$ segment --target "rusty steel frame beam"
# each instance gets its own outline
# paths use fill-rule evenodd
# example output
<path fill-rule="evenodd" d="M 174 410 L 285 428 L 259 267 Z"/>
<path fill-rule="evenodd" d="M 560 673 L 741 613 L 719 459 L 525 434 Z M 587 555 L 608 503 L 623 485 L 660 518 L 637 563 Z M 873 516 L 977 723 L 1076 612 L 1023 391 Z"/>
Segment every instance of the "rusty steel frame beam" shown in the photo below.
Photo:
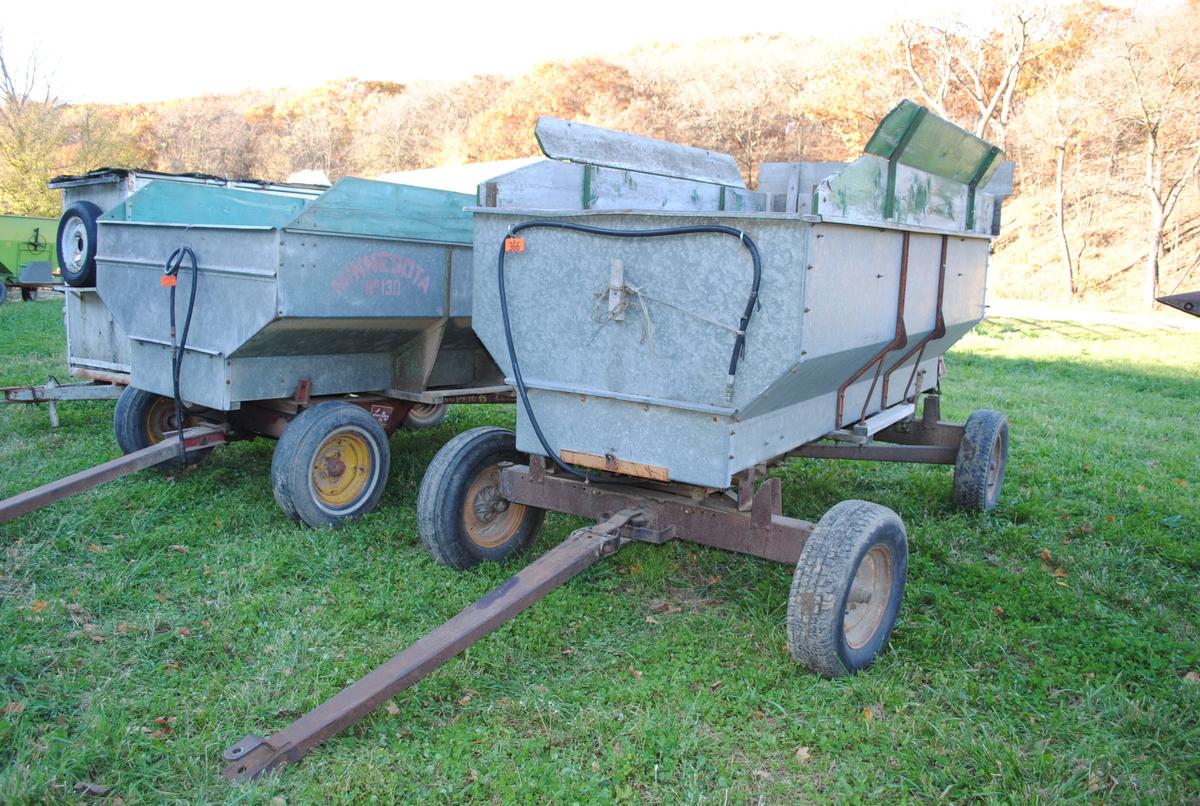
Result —
<path fill-rule="evenodd" d="M 102 484 L 178 457 L 180 448 L 174 432 L 169 432 L 161 442 L 9 498 L 0 502 L 0 523 L 7 522 L 27 513 L 98 486 Z M 227 441 L 221 426 L 203 425 L 184 430 L 185 445 L 188 450 L 212 447 Z"/>
<path fill-rule="evenodd" d="M 788 455 L 801 458 L 838 459 L 935 464 L 955 464 L 957 456 L 957 448 L 933 445 L 857 445 L 841 443 L 837 444 L 808 444 L 794 450 Z"/>
<path fill-rule="evenodd" d="M 246 782 L 273 768 L 297 761 L 315 747 L 378 708 L 386 700 L 414 684 L 452 658 L 492 632 L 602 558 L 610 556 L 631 539 L 622 535 L 624 528 L 638 524 L 641 512 L 627 509 L 610 517 L 606 522 L 575 531 L 563 541 L 496 588 L 356 682 L 268 738 L 251 735 L 225 751 L 224 758 L 231 763 L 221 773 L 232 782 Z"/>
<path fill-rule="evenodd" d="M 778 478 L 766 478 L 755 493 L 748 511 L 739 510 L 737 503 L 720 494 L 706 496 L 698 500 L 691 496 L 640 485 L 608 485 L 594 481 L 585 482 L 546 472 L 543 457 L 530 456 L 530 465 L 506 467 L 501 474 L 501 493 L 510 502 L 601 520 L 611 513 L 638 507 L 645 515 L 644 528 L 662 535 L 793 565 L 797 562 L 805 542 L 814 527 L 813 523 L 781 515 L 781 486 Z"/>

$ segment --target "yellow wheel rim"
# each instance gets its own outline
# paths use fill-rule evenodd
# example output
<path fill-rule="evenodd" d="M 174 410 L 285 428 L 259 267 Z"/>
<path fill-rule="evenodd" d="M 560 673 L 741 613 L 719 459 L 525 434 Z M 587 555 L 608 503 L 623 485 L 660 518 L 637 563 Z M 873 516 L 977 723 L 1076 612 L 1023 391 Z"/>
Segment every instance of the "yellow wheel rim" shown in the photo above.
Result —
<path fill-rule="evenodd" d="M 500 493 L 500 466 L 493 465 L 483 470 L 473 481 L 466 494 L 463 517 L 465 531 L 469 539 L 482 548 L 492 549 L 504 544 L 516 534 L 524 518 L 525 506 L 507 501 Z"/>
<path fill-rule="evenodd" d="M 375 456 L 367 437 L 358 430 L 339 430 L 328 436 L 315 452 L 310 471 L 312 490 L 318 502 L 326 507 L 336 509 L 346 508 L 360 499 L 368 488 L 375 473 Z"/>
<path fill-rule="evenodd" d="M 160 397 L 154 401 L 147 411 L 145 421 L 145 434 L 149 445 L 157 444 L 162 441 L 165 433 L 177 430 L 175 426 L 175 419 L 174 402 L 171 398 Z"/>

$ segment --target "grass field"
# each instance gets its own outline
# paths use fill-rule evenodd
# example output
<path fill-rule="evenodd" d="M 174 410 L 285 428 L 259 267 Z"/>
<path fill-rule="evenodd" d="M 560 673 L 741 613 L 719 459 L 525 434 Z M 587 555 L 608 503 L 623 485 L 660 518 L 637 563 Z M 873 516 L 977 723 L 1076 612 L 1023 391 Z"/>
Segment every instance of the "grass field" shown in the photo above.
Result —
<path fill-rule="evenodd" d="M 112 787 L 102 799 L 112 803 L 211 802 L 759 803 L 913 801 L 1047 803 L 1196 802 L 1200 795 L 1200 398 L 1200 334 L 1008 320 L 987 321 L 951 352 L 943 415 L 960 420 L 978 406 L 1004 410 L 1012 421 L 1011 461 L 1001 505 L 986 516 L 951 509 L 949 468 L 799 460 L 782 469 L 785 514 L 814 519 L 841 498 L 863 498 L 893 507 L 906 521 L 911 549 L 907 594 L 890 647 L 866 674 L 830 682 L 802 672 L 789 659 L 784 625 L 789 568 L 685 544 L 631 547 L 589 571 L 298 765 L 242 789 L 220 780 L 221 750 L 251 731 L 267 735 L 399 650 L 512 573 L 517 563 L 460 574 L 433 563 L 416 537 L 415 499 L 424 466 L 451 435 L 477 424 L 512 425 L 512 407 L 459 407 L 434 431 L 394 435 L 391 483 L 378 510 L 341 532 L 303 530 L 281 516 L 267 483 L 272 444 L 264 439 L 217 450 L 202 466 L 173 476 L 150 470 L 0 527 L 0 802 L 77 801 L 81 781 Z M 116 455 L 109 402 L 62 405 L 62 428 L 51 430 L 43 409 L 0 409 L 0 498 Z M 66 376 L 58 301 L 0 307 L 0 386 Z M 582 522 L 551 516 L 533 552 L 541 553 Z"/>

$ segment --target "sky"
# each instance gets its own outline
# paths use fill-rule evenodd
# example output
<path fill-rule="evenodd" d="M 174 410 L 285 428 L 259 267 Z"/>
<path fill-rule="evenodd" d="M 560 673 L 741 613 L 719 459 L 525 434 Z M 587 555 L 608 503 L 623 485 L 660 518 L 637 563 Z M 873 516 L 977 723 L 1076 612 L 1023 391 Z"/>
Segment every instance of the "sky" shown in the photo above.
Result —
<path fill-rule="evenodd" d="M 925 19 L 993 5 L 989 2 L 973 6 L 941 0 L 858 0 L 838 3 L 680 0 L 606 0 L 597 3 L 537 2 L 530 0 L 366 3 L 355 0 L 269 2 L 261 0 L 201 0 L 197 2 L 61 0 L 54 5 L 8 0 L 0 20 L 3 53 L 11 71 L 23 71 L 31 56 L 36 56 L 39 75 L 49 80 L 53 93 L 66 102 L 138 102 L 251 89 L 313 86 L 326 80 L 351 77 L 390 81 L 455 80 L 483 73 L 518 74 L 541 62 L 597 54 L 615 54 L 648 43 L 686 43 L 759 32 L 835 38 L 881 29 L 894 20 L 899 7 L 908 15 Z"/>

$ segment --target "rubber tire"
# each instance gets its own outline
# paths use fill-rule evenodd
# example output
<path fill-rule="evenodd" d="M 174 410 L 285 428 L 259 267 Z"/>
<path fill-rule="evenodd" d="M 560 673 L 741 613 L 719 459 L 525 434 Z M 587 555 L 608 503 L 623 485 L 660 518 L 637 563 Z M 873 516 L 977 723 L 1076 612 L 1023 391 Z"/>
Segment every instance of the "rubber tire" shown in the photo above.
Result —
<path fill-rule="evenodd" d="M 2 305 L 7 299 L 9 293 L 9 289 L 7 285 L 0 281 L 0 305 Z"/>
<path fill-rule="evenodd" d="M 328 401 L 305 410 L 292 419 L 278 441 L 272 457 L 271 478 L 273 492 L 281 509 L 292 520 L 314 528 L 325 526 L 335 528 L 360 519 L 377 505 L 383 493 L 390 471 L 390 448 L 388 436 L 378 421 L 362 408 L 343 401 Z M 326 440 L 337 431 L 346 428 L 355 428 L 366 438 L 376 457 L 373 478 L 355 501 L 343 508 L 334 511 L 319 504 L 311 485 L 311 469 L 315 453 Z"/>
<path fill-rule="evenodd" d="M 402 422 L 402 427 L 410 431 L 417 431 L 437 427 L 445 419 L 449 406 L 445 404 L 436 405 L 424 404 L 418 404 L 409 410 Z"/>
<path fill-rule="evenodd" d="M 38 295 L 37 289 L 21 288 L 21 297 L 22 301 L 31 302 L 37 301 Z"/>
<path fill-rule="evenodd" d="M 481 546 L 467 536 L 463 518 L 468 490 L 478 473 L 499 462 L 526 464 L 529 458 L 516 450 L 514 432 L 499 427 L 479 427 L 461 433 L 445 444 L 428 466 L 420 487 L 417 502 L 418 530 L 423 546 L 437 562 L 458 570 L 468 570 L 483 561 L 499 562 L 519 554 L 528 548 L 540 530 L 545 516 L 545 510 L 527 506 L 522 520 L 512 536 L 501 545 L 489 548 Z"/>
<path fill-rule="evenodd" d="M 886 645 L 896 621 L 902 600 L 906 578 L 908 553 L 906 533 L 900 517 L 887 507 L 865 501 L 847 500 L 837 504 L 821 518 L 806 542 L 796 566 L 788 602 L 787 627 L 789 648 L 794 659 L 812 671 L 828 678 L 847 676 L 868 667 Z M 892 551 L 892 570 L 888 601 L 873 635 L 858 649 L 849 645 L 844 632 L 844 620 L 847 598 L 861 561 L 874 546 L 883 544 Z"/>
<path fill-rule="evenodd" d="M 128 454 L 148 447 L 161 441 L 162 437 L 161 433 L 151 433 L 147 426 L 148 419 L 154 406 L 171 399 L 127 385 L 118 398 L 114 412 L 114 432 L 117 442 L 123 453 Z M 162 462 L 158 467 L 165 469 L 173 469 L 196 464 L 210 452 L 211 448 L 187 452 L 185 461 L 177 458 Z"/>
<path fill-rule="evenodd" d="M 992 510 L 998 504 L 1008 460 L 1008 424 L 1006 416 L 995 410 L 981 409 L 973 412 L 967 419 L 956 459 L 953 482 L 953 502 L 958 506 L 969 511 L 984 512 Z M 999 452 L 999 463 L 998 475 L 993 486 L 988 486 L 992 456 Z"/>
<path fill-rule="evenodd" d="M 58 262 L 64 281 L 74 287 L 92 287 L 95 283 L 95 259 L 97 248 L 97 220 L 102 214 L 102 210 L 96 205 L 87 201 L 79 201 L 69 206 L 63 213 L 59 220 L 56 241 L 58 252 Z M 65 257 L 69 250 L 64 249 L 63 239 L 70 222 L 75 219 L 79 220 L 84 229 L 87 240 L 83 254 L 83 259 L 78 267 L 68 264 Z"/>

